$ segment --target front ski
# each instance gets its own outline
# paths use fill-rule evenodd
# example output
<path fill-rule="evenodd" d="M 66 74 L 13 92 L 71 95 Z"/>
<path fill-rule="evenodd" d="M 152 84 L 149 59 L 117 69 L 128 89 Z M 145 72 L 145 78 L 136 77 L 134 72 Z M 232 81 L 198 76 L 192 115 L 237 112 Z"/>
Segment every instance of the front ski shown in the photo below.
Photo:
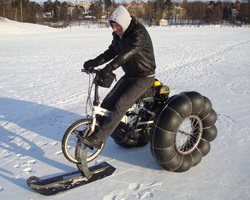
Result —
<path fill-rule="evenodd" d="M 105 162 L 98 165 L 90 167 L 89 170 L 92 176 L 88 179 L 82 172 L 78 171 L 73 172 L 46 179 L 42 180 L 39 178 L 35 176 L 30 177 L 27 181 L 27 184 L 33 189 L 39 193 L 43 195 L 51 195 L 66 191 L 92 182 L 106 177 L 112 175 L 115 170 L 115 168 L 107 163 Z"/>

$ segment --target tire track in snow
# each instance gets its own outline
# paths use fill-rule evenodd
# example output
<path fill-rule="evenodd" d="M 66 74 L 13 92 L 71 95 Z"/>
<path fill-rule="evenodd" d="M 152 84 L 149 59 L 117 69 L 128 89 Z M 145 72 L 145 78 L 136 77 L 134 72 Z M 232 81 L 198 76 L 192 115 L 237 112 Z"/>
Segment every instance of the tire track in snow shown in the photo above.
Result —
<path fill-rule="evenodd" d="M 191 66 L 197 66 L 197 64 L 203 64 L 205 65 L 200 65 L 200 67 L 207 66 L 205 67 L 212 66 L 213 66 L 213 62 L 217 62 L 225 56 L 221 56 L 227 54 L 232 51 L 235 51 L 236 47 L 238 49 L 244 45 L 248 45 L 249 42 L 250 44 L 250 40 L 246 40 L 248 41 L 239 42 L 239 43 L 229 45 L 205 55 L 202 57 L 198 56 L 191 59 L 190 58 L 177 62 L 171 64 L 163 67 L 167 71 L 172 68 L 177 68 L 181 67 L 183 69 L 184 66 L 184 69 L 188 68 Z M 182 73 L 184 71 L 182 70 L 178 72 Z"/>

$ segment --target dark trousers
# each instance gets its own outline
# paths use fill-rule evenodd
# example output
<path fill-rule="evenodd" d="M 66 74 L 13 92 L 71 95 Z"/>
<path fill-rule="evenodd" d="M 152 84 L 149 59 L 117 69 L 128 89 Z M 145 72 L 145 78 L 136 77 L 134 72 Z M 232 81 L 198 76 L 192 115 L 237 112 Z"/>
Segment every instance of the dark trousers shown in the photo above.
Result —
<path fill-rule="evenodd" d="M 123 76 L 116 84 L 113 88 L 108 94 L 103 101 L 101 105 L 101 107 L 105 108 L 111 111 L 111 115 L 107 118 L 104 121 L 101 126 L 99 130 L 95 135 L 103 142 L 107 141 L 106 140 L 112 133 L 119 124 L 126 112 L 140 97 L 143 94 L 152 86 L 154 81 L 154 77 L 131 77 Z"/>

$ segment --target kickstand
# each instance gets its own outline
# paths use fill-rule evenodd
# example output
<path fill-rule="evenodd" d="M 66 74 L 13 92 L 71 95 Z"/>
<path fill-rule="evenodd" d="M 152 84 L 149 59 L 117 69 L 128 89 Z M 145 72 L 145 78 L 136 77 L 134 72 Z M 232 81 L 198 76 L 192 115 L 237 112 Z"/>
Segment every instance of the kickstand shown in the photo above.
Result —
<path fill-rule="evenodd" d="M 84 146 L 80 157 L 81 163 L 81 170 L 87 179 L 90 179 L 92 176 L 91 172 L 90 172 L 87 164 L 87 160 L 88 148 L 85 144 Z"/>

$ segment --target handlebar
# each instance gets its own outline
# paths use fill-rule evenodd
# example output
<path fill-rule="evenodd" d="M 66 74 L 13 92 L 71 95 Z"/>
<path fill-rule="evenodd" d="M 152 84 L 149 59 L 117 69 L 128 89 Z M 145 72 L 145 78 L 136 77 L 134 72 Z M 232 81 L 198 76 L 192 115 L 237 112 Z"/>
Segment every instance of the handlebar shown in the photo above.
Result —
<path fill-rule="evenodd" d="M 93 68 L 92 72 L 88 72 L 87 70 L 83 69 L 81 69 L 81 72 L 84 72 L 88 74 L 92 73 L 92 74 L 97 72 L 101 70 L 98 69 L 96 70 L 94 69 Z"/>
<path fill-rule="evenodd" d="M 113 73 L 106 74 L 104 77 L 101 75 L 101 73 L 100 69 L 95 70 L 94 67 L 90 72 L 84 69 L 81 69 L 81 71 L 86 73 L 89 74 L 95 74 L 93 82 L 96 86 L 100 86 L 102 87 L 109 88 L 114 80 L 116 79 L 116 75 Z"/>

